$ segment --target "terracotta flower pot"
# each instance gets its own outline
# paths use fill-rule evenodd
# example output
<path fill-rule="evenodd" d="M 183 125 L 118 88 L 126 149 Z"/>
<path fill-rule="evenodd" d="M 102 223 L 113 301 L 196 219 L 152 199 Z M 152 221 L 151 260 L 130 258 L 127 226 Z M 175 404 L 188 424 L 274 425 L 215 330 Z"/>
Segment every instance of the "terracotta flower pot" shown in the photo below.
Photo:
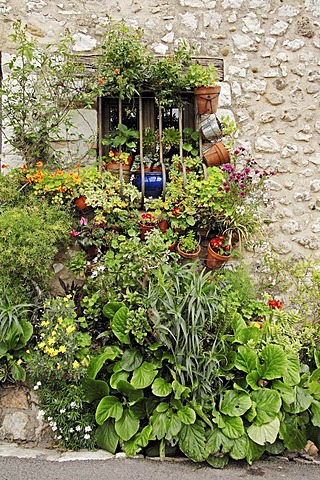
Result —
<path fill-rule="evenodd" d="M 211 114 L 216 113 L 217 110 L 219 97 L 221 88 L 220 85 L 216 85 L 212 86 L 195 88 L 194 92 L 198 108 L 198 112 L 200 115 L 207 114 Z"/>
<path fill-rule="evenodd" d="M 106 166 L 107 170 L 109 170 L 112 174 L 118 178 L 120 178 L 120 164 L 115 162 L 116 163 L 108 163 Z M 130 179 L 130 165 L 124 164 L 122 164 L 123 177 L 123 181 L 126 183 L 129 183 Z"/>
<path fill-rule="evenodd" d="M 199 244 L 196 251 L 192 253 L 188 253 L 181 250 L 180 245 L 178 242 L 176 249 L 177 247 L 177 252 L 178 252 L 180 256 L 186 259 L 193 260 L 197 258 L 200 254 L 201 250 L 201 246 Z"/>
<path fill-rule="evenodd" d="M 168 222 L 165 220 L 160 220 L 158 223 L 159 228 L 163 234 L 164 233 L 167 231 L 168 227 Z"/>
<path fill-rule="evenodd" d="M 143 241 L 147 232 L 150 232 L 156 228 L 156 225 L 149 225 L 140 223 L 140 225 L 141 231 L 140 236 Z"/>
<path fill-rule="evenodd" d="M 210 243 L 209 242 L 208 246 L 206 264 L 207 267 L 214 270 L 219 268 L 225 264 L 229 259 L 231 255 L 221 255 L 215 252 L 211 247 Z"/>
<path fill-rule="evenodd" d="M 86 197 L 84 196 L 80 196 L 79 198 L 75 199 L 75 203 L 79 210 L 84 210 L 88 207 L 86 203 Z"/>
<path fill-rule="evenodd" d="M 218 142 L 213 145 L 207 150 L 203 153 L 204 160 L 206 164 L 208 167 L 213 166 L 218 166 L 229 162 L 230 158 L 230 156 L 228 151 L 222 142 Z"/>

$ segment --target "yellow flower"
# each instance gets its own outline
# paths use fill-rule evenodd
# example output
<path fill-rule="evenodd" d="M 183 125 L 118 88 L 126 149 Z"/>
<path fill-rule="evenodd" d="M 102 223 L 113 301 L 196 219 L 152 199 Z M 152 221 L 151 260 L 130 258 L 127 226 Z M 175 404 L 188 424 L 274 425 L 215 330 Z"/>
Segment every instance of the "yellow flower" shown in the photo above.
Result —
<path fill-rule="evenodd" d="M 57 326 L 56 326 L 54 330 L 53 330 L 51 334 L 53 338 L 54 337 L 58 334 L 57 333 L 56 330 L 55 330 Z"/>
<path fill-rule="evenodd" d="M 49 338 L 47 343 L 49 344 L 47 345 L 53 345 L 55 343 L 56 339 L 51 337 L 52 338 Z"/>
<path fill-rule="evenodd" d="M 85 367 L 87 367 L 89 365 L 89 361 L 88 358 L 84 358 L 81 362 L 81 364 Z"/>
<path fill-rule="evenodd" d="M 74 369 L 78 369 L 80 365 L 78 361 L 75 360 L 72 365 Z"/>
<path fill-rule="evenodd" d="M 48 326 L 49 325 L 49 321 L 42 321 L 40 324 L 40 326 Z"/>
<path fill-rule="evenodd" d="M 59 348 L 59 352 L 63 353 L 66 352 L 66 347 L 63 345 L 62 344 Z"/>
<path fill-rule="evenodd" d="M 16 363 L 18 364 L 16 365 L 21 365 L 22 361 L 22 359 L 18 359 Z"/>
<path fill-rule="evenodd" d="M 39 348 L 42 349 L 45 347 L 45 342 L 40 342 L 38 345 Z"/>
<path fill-rule="evenodd" d="M 60 324 L 60 326 L 63 322 L 63 318 L 61 317 L 60 316 L 57 320 L 58 324 Z"/>
<path fill-rule="evenodd" d="M 45 336 L 44 332 L 43 334 L 42 332 L 40 335 L 41 338 L 44 338 Z"/>
<path fill-rule="evenodd" d="M 64 297 L 64 301 L 66 302 L 71 298 L 71 294 L 69 294 Z"/>
<path fill-rule="evenodd" d="M 74 331 L 75 330 L 75 326 L 68 326 L 66 329 L 66 331 L 67 335 L 68 335 Z"/>

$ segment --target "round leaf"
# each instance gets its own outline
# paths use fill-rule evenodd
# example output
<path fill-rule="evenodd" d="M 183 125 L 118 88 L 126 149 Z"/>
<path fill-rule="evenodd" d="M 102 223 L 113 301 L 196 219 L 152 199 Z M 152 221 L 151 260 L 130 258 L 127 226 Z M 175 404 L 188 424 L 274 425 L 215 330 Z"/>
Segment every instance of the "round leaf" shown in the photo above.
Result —
<path fill-rule="evenodd" d="M 252 403 L 249 395 L 245 393 L 240 392 L 232 390 L 228 390 L 224 395 L 220 410 L 224 414 L 233 417 L 241 416 L 250 408 Z"/>
<path fill-rule="evenodd" d="M 140 423 L 139 418 L 134 415 L 132 409 L 123 410 L 123 413 L 120 419 L 116 420 L 115 425 L 115 430 L 116 432 L 122 440 L 126 441 L 133 437 L 139 429 Z"/>
<path fill-rule="evenodd" d="M 152 393 L 156 396 L 161 397 L 165 397 L 169 395 L 172 391 L 172 385 L 164 380 L 163 378 L 159 377 L 154 380 L 154 381 L 151 388 L 152 388 Z"/>
<path fill-rule="evenodd" d="M 96 410 L 96 415 L 95 413 L 97 424 L 101 425 L 110 417 L 117 419 L 121 418 L 123 412 L 123 408 L 117 397 L 111 396 L 105 396 L 99 403 Z"/>
<path fill-rule="evenodd" d="M 287 358 L 283 348 L 277 345 L 267 345 L 262 351 L 260 356 L 263 361 L 263 364 L 258 366 L 258 372 L 261 377 L 265 379 L 270 380 L 282 377 L 285 373 L 287 368 Z"/>

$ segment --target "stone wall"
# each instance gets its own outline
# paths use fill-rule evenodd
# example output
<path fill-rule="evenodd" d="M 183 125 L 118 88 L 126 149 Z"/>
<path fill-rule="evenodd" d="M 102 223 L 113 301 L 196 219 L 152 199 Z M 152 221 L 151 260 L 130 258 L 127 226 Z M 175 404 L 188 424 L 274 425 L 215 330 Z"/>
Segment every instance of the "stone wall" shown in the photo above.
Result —
<path fill-rule="evenodd" d="M 108 15 L 115 19 L 125 18 L 129 24 L 143 26 L 146 38 L 155 53 L 167 54 L 182 36 L 197 47 L 200 55 L 216 56 L 224 59 L 225 73 L 220 108 L 232 109 L 239 127 L 238 138 L 240 143 L 251 148 L 259 164 L 263 167 L 276 169 L 280 172 L 271 183 L 276 207 L 271 213 L 270 236 L 273 250 L 281 255 L 292 254 L 297 257 L 309 257 L 320 258 L 320 118 L 319 110 L 320 86 L 320 0 L 189 0 L 118 0 L 91 0 L 54 2 L 46 0 L 0 0 L 0 50 L 9 53 L 12 47 L 8 36 L 13 21 L 19 18 L 29 26 L 29 32 L 41 42 L 55 42 L 68 27 L 75 40 L 75 50 L 84 54 L 89 54 L 98 48 L 103 30 L 102 24 L 107 21 Z"/>

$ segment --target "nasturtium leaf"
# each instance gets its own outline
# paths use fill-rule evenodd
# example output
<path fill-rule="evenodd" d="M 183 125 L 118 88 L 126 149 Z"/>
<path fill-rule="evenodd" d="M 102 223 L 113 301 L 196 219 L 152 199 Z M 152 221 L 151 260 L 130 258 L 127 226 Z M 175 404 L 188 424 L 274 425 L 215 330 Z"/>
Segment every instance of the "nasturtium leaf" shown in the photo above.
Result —
<path fill-rule="evenodd" d="M 129 373 L 121 370 L 112 374 L 109 381 L 111 388 L 115 389 L 116 391 L 118 383 L 121 381 L 127 381 L 128 377 L 129 377 Z"/>
<path fill-rule="evenodd" d="M 280 395 L 277 391 L 269 389 L 260 389 L 260 390 L 252 392 L 251 397 L 252 401 L 255 403 L 256 413 L 256 417 L 254 418 L 254 422 L 256 425 L 260 425 L 271 422 L 277 417 L 281 407 L 282 402 Z"/>
<path fill-rule="evenodd" d="M 242 346 L 239 346 L 237 354 L 235 363 L 235 367 L 239 370 L 249 373 L 256 369 L 258 364 L 258 357 L 255 351 L 249 347 L 241 345 Z"/>
<path fill-rule="evenodd" d="M 306 389 L 304 389 L 298 386 L 294 386 L 293 388 L 295 399 L 294 397 L 294 402 L 289 405 L 285 405 L 285 410 L 293 414 L 297 414 L 303 412 L 309 408 L 313 400 L 313 398 Z"/>
<path fill-rule="evenodd" d="M 285 372 L 287 368 L 287 359 L 286 354 L 283 348 L 278 345 L 268 345 L 264 347 L 260 355 L 263 363 L 259 365 L 257 370 L 261 378 L 265 379 L 270 380 L 282 377 Z"/>
<path fill-rule="evenodd" d="M 115 430 L 114 424 L 115 420 L 110 418 L 96 429 L 96 437 L 97 445 L 103 449 L 113 454 L 115 453 L 118 445 L 119 437 Z"/>
<path fill-rule="evenodd" d="M 121 302 L 110 302 L 106 304 L 105 304 L 102 311 L 104 316 L 111 320 L 115 314 L 121 307 L 126 306 Z"/>
<path fill-rule="evenodd" d="M 272 383 L 272 389 L 278 391 L 283 401 L 284 402 L 289 405 L 294 402 L 295 398 L 295 395 L 294 390 L 292 386 L 287 385 L 280 380 L 274 380 Z"/>
<path fill-rule="evenodd" d="M 82 385 L 84 393 L 84 397 L 85 401 L 89 402 L 93 402 L 94 401 L 99 400 L 108 395 L 109 395 L 109 388 L 108 384 L 104 381 L 100 380 L 95 380 L 88 377 L 85 377 L 82 381 Z"/>
<path fill-rule="evenodd" d="M 249 395 L 244 393 L 231 390 L 229 390 L 224 394 L 220 410 L 224 414 L 233 417 L 237 416 L 241 416 L 250 408 L 252 403 Z"/>
<path fill-rule="evenodd" d="M 248 373 L 247 377 L 246 375 L 246 380 L 249 386 L 254 390 L 258 390 L 261 388 L 258 384 L 258 383 L 261 379 L 260 375 L 258 374 L 257 370 L 253 370 L 252 372 Z"/>
<path fill-rule="evenodd" d="M 290 415 L 286 414 L 284 418 L 281 423 L 279 438 L 282 439 L 285 447 L 286 448 L 291 451 L 299 450 L 303 449 L 306 445 L 307 441 L 306 428 L 304 424 L 298 416 Z"/>
<path fill-rule="evenodd" d="M 246 457 L 245 457 L 248 464 L 250 465 L 254 462 L 253 461 L 257 460 L 262 456 L 265 451 L 265 446 L 263 445 L 256 444 L 256 443 L 249 439 L 249 444 L 247 452 Z"/>
<path fill-rule="evenodd" d="M 234 442 L 229 454 L 232 459 L 237 460 L 244 459 L 246 456 L 248 451 L 249 445 L 249 440 L 247 434 L 245 434 L 240 437 L 236 439 L 234 439 Z"/>
<path fill-rule="evenodd" d="M 183 425 L 182 426 L 179 437 L 179 447 L 181 451 L 195 462 L 201 462 L 205 460 L 208 456 L 210 452 L 206 441 L 205 434 L 204 426 L 202 422 L 197 421 L 193 424 Z"/>
<path fill-rule="evenodd" d="M 99 403 L 97 407 L 95 415 L 98 425 L 102 425 L 109 417 L 113 418 L 118 419 L 122 416 L 123 410 L 122 404 L 120 402 L 117 397 L 113 396 L 105 396 Z"/>
<path fill-rule="evenodd" d="M 160 377 L 159 377 L 154 380 L 154 381 L 151 388 L 154 395 L 160 397 L 165 397 L 169 395 L 172 391 L 172 384 L 167 382 L 166 381 L 166 380 Z"/>
<path fill-rule="evenodd" d="M 143 361 L 143 357 L 139 349 L 135 348 L 131 349 L 129 349 L 124 351 L 120 364 L 121 364 L 121 368 L 126 371 L 129 372 L 133 371 L 141 365 Z"/>
<path fill-rule="evenodd" d="M 226 436 L 231 439 L 235 439 L 241 437 L 245 432 L 243 422 L 241 418 L 239 417 L 230 417 L 225 415 L 223 418 L 225 425 L 222 429 L 222 433 Z"/>
<path fill-rule="evenodd" d="M 312 424 L 317 427 L 320 427 L 320 402 L 314 399 L 311 405 L 311 413 L 312 411 L 311 420 Z"/>
<path fill-rule="evenodd" d="M 271 422 L 260 425 L 253 424 L 247 429 L 247 433 L 251 440 L 260 445 L 264 445 L 268 442 L 269 443 L 274 443 L 276 439 L 279 432 L 280 425 L 280 421 L 277 417 Z"/>
<path fill-rule="evenodd" d="M 151 425 L 147 425 L 147 426 L 143 428 L 141 432 L 136 433 L 131 439 L 125 442 L 124 442 L 123 446 L 124 450 L 127 456 L 134 456 L 141 451 L 141 449 L 147 446 L 149 442 L 152 429 Z"/>
<path fill-rule="evenodd" d="M 116 337 L 121 341 L 119 342 L 126 344 L 130 344 L 130 339 L 129 334 L 127 331 L 128 326 L 127 325 L 127 318 L 129 310 L 126 306 L 122 306 L 119 310 L 117 310 L 112 319 L 110 323 L 110 324 L 112 331 Z"/>
<path fill-rule="evenodd" d="M 185 406 L 184 406 L 177 411 L 177 412 L 179 419 L 180 417 L 181 422 L 188 425 L 189 424 L 193 424 L 196 420 L 196 415 L 195 411 L 191 407 Z"/>
<path fill-rule="evenodd" d="M 145 362 L 143 362 L 138 368 L 134 370 L 130 383 L 137 389 L 142 389 L 147 387 L 152 384 L 152 383 L 156 376 L 158 372 L 158 371 L 153 363 Z"/>
<path fill-rule="evenodd" d="M 133 437 L 137 432 L 139 428 L 140 424 L 139 418 L 134 415 L 133 411 L 129 408 L 130 409 L 124 409 L 121 418 L 115 421 L 115 430 L 116 432 L 122 440 L 126 441 Z"/>
<path fill-rule="evenodd" d="M 105 347 L 104 352 L 101 354 L 95 357 L 91 358 L 87 371 L 87 374 L 89 378 L 95 379 L 97 375 L 107 360 L 113 360 L 118 357 L 121 353 L 120 349 L 118 347 L 114 346 L 107 346 L 109 347 Z"/>
<path fill-rule="evenodd" d="M 299 359 L 297 355 L 291 352 L 287 353 L 286 352 L 287 362 L 287 367 L 283 375 L 283 380 L 286 385 L 291 386 L 298 385 L 300 381 L 300 363 Z"/>

